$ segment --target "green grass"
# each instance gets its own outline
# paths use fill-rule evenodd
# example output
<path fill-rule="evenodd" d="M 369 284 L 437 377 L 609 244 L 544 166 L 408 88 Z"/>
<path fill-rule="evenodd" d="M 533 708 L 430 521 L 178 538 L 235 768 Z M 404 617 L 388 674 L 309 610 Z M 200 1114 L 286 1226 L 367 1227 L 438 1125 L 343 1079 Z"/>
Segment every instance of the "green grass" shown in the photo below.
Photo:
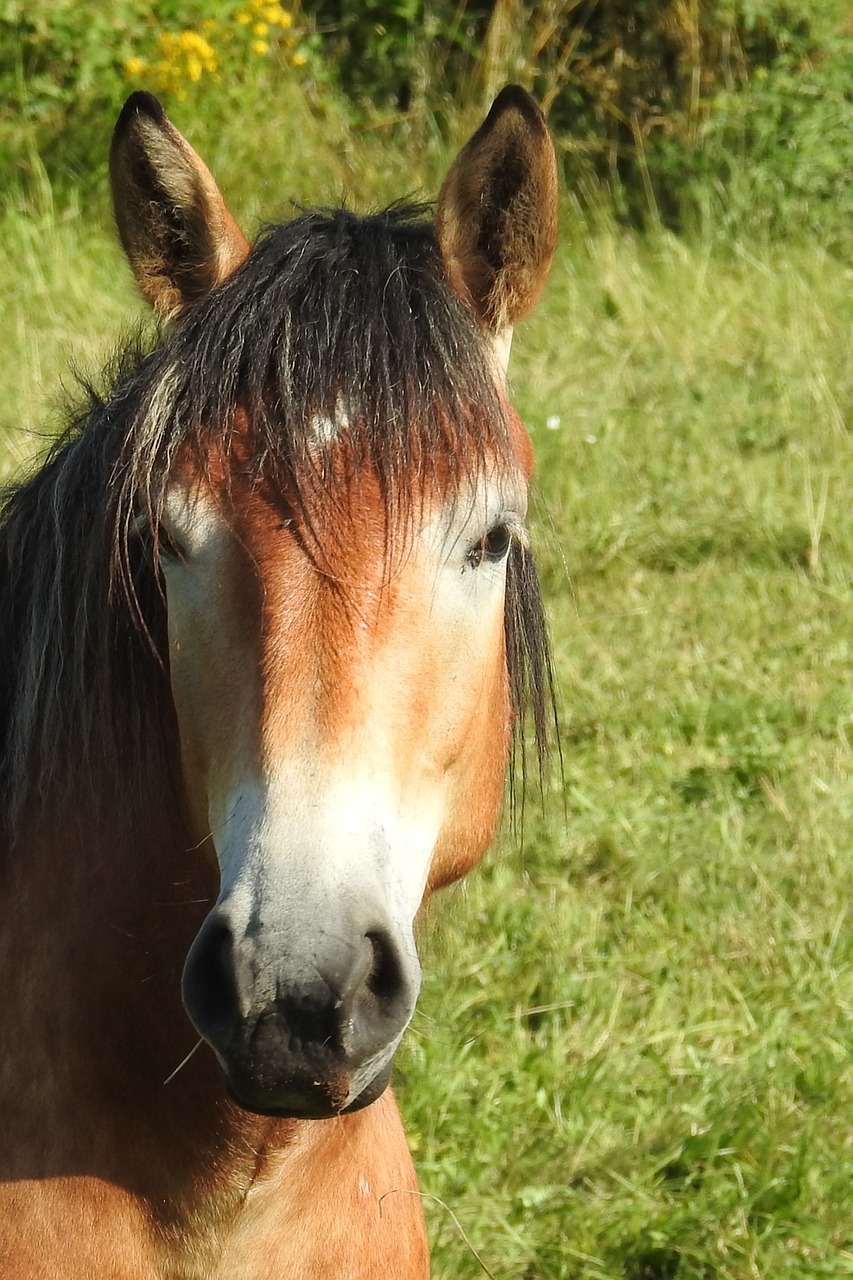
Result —
<path fill-rule="evenodd" d="M 734 246 L 716 252 L 666 239 L 638 241 L 605 225 L 589 238 L 567 234 L 543 310 L 519 335 L 514 371 L 519 405 L 536 438 L 540 471 L 538 531 L 558 662 L 566 780 L 566 820 L 555 780 L 543 819 L 533 805 L 520 852 L 509 839 L 454 901 L 439 905 L 425 998 L 404 1058 L 403 1093 L 425 1187 L 450 1207 L 494 1277 L 645 1279 L 853 1276 L 853 1230 L 849 1186 L 853 1147 L 851 845 L 851 598 L 853 461 L 847 429 L 853 404 L 851 273 L 810 245 Z M 483 1274 L 445 1208 L 429 1204 L 439 1278 Z"/>
<path fill-rule="evenodd" d="M 851 910 L 853 563 L 853 364 L 853 280 L 850 269 L 794 235 L 788 243 L 715 246 L 629 236 L 606 221 L 584 228 L 571 213 L 542 309 L 518 333 L 512 370 L 516 401 L 536 440 L 539 464 L 534 520 L 555 642 L 565 774 L 549 777 L 543 806 L 529 797 L 521 842 L 506 833 L 481 870 L 431 905 L 424 927 L 425 993 L 400 1059 L 399 1090 L 425 1194 L 437 1280 L 466 1280 L 489 1272 L 499 1280 L 785 1280 L 853 1276 L 853 917 Z M 71 361 L 92 368 L 139 313 L 125 269 L 99 214 L 54 211 L 46 194 L 41 211 L 6 210 L 0 284 L 4 321 L 0 469 L 7 473 L 37 450 Z M 283 208 L 283 195 L 332 201 L 352 181 L 362 205 L 435 180 L 436 157 L 383 156 L 374 141 L 322 150 L 315 125 L 274 170 L 250 165 L 236 125 L 206 152 L 250 222 Z"/>

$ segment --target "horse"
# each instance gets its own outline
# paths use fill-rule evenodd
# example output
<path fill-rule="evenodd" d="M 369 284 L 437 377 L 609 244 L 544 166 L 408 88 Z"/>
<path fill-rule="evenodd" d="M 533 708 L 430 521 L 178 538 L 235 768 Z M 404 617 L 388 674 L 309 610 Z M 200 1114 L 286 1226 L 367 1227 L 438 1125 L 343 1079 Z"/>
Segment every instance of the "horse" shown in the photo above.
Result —
<path fill-rule="evenodd" d="M 424 1280 L 430 1269 L 421 1198 L 388 1076 L 420 987 L 414 925 L 424 898 L 473 867 L 492 839 L 504 800 L 507 771 L 525 724 L 548 736 L 550 669 L 541 598 L 524 519 L 533 447 L 508 398 L 505 374 L 513 325 L 537 302 L 555 249 L 557 193 L 555 154 L 541 112 L 523 89 L 507 86 L 448 170 L 434 210 L 400 203 L 366 217 L 344 210 L 306 211 L 262 231 L 250 250 L 207 167 L 150 94 L 134 92 L 117 119 L 109 160 L 116 228 L 137 284 L 159 318 L 148 335 L 128 342 L 99 388 L 91 386 L 41 467 L 6 493 L 0 523 L 0 933 L 4 1015 L 0 1067 L 0 1272 L 5 1280 Z"/>

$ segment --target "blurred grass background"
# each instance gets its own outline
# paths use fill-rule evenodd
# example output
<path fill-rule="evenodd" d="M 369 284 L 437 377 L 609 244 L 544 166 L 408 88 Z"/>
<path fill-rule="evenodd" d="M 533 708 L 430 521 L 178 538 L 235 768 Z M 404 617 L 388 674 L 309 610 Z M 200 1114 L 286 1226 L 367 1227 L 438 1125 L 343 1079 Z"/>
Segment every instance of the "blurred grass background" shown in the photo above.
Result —
<path fill-rule="evenodd" d="M 562 238 L 544 303 L 518 331 L 510 373 L 515 397 L 539 456 L 533 522 L 555 644 L 564 764 L 527 803 L 522 839 L 507 830 L 481 871 L 431 905 L 423 929 L 425 993 L 400 1058 L 399 1091 L 426 1199 L 437 1280 L 782 1280 L 853 1276 L 853 1004 L 851 680 L 853 213 L 851 11 L 849 3 L 672 2 L 437 4 L 214 4 L 7 2 L 0 6 L 0 306 L 0 477 L 28 468 L 60 421 L 73 367 L 95 371 L 142 315 L 111 228 L 103 170 L 113 116 L 130 87 L 153 87 L 213 170 L 248 232 L 301 202 L 373 208 L 402 195 L 434 195 L 452 153 L 505 79 L 521 80 L 548 106 L 565 178 Z"/>

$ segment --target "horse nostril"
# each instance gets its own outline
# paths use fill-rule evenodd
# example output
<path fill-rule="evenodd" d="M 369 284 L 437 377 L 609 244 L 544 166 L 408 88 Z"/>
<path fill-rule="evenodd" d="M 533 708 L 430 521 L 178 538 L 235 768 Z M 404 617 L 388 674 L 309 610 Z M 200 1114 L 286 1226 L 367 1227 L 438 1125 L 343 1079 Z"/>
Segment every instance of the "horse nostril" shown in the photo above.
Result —
<path fill-rule="evenodd" d="M 230 1038 L 238 1018 L 238 997 L 235 972 L 233 935 L 227 924 L 220 917 L 207 919 L 191 948 L 185 965 L 182 983 L 183 1001 L 191 1019 L 201 1034 L 219 1047 L 225 1044 Z"/>
<path fill-rule="evenodd" d="M 380 1002 L 392 999 L 399 990 L 402 982 L 401 967 L 394 947 L 389 938 L 378 931 L 370 931 L 366 936 L 372 950 L 372 964 L 365 980 L 368 989 Z"/>
<path fill-rule="evenodd" d="M 365 979 L 365 985 L 372 994 L 380 1000 L 385 996 L 391 995 L 394 979 L 393 964 L 389 963 L 387 952 L 379 933 L 369 933 L 365 935 L 370 945 L 371 956 L 369 974 Z"/>

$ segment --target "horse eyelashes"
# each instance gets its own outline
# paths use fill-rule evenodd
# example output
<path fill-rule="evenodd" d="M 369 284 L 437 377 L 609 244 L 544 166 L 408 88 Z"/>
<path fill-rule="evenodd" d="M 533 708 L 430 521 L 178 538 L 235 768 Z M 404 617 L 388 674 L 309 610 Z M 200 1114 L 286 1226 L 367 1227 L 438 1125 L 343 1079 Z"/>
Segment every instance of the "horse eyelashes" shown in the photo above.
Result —
<path fill-rule="evenodd" d="M 494 527 L 469 551 L 467 559 L 472 568 L 477 568 L 484 563 L 497 563 L 507 555 L 513 539 L 513 532 L 507 524 L 502 523 Z"/>

